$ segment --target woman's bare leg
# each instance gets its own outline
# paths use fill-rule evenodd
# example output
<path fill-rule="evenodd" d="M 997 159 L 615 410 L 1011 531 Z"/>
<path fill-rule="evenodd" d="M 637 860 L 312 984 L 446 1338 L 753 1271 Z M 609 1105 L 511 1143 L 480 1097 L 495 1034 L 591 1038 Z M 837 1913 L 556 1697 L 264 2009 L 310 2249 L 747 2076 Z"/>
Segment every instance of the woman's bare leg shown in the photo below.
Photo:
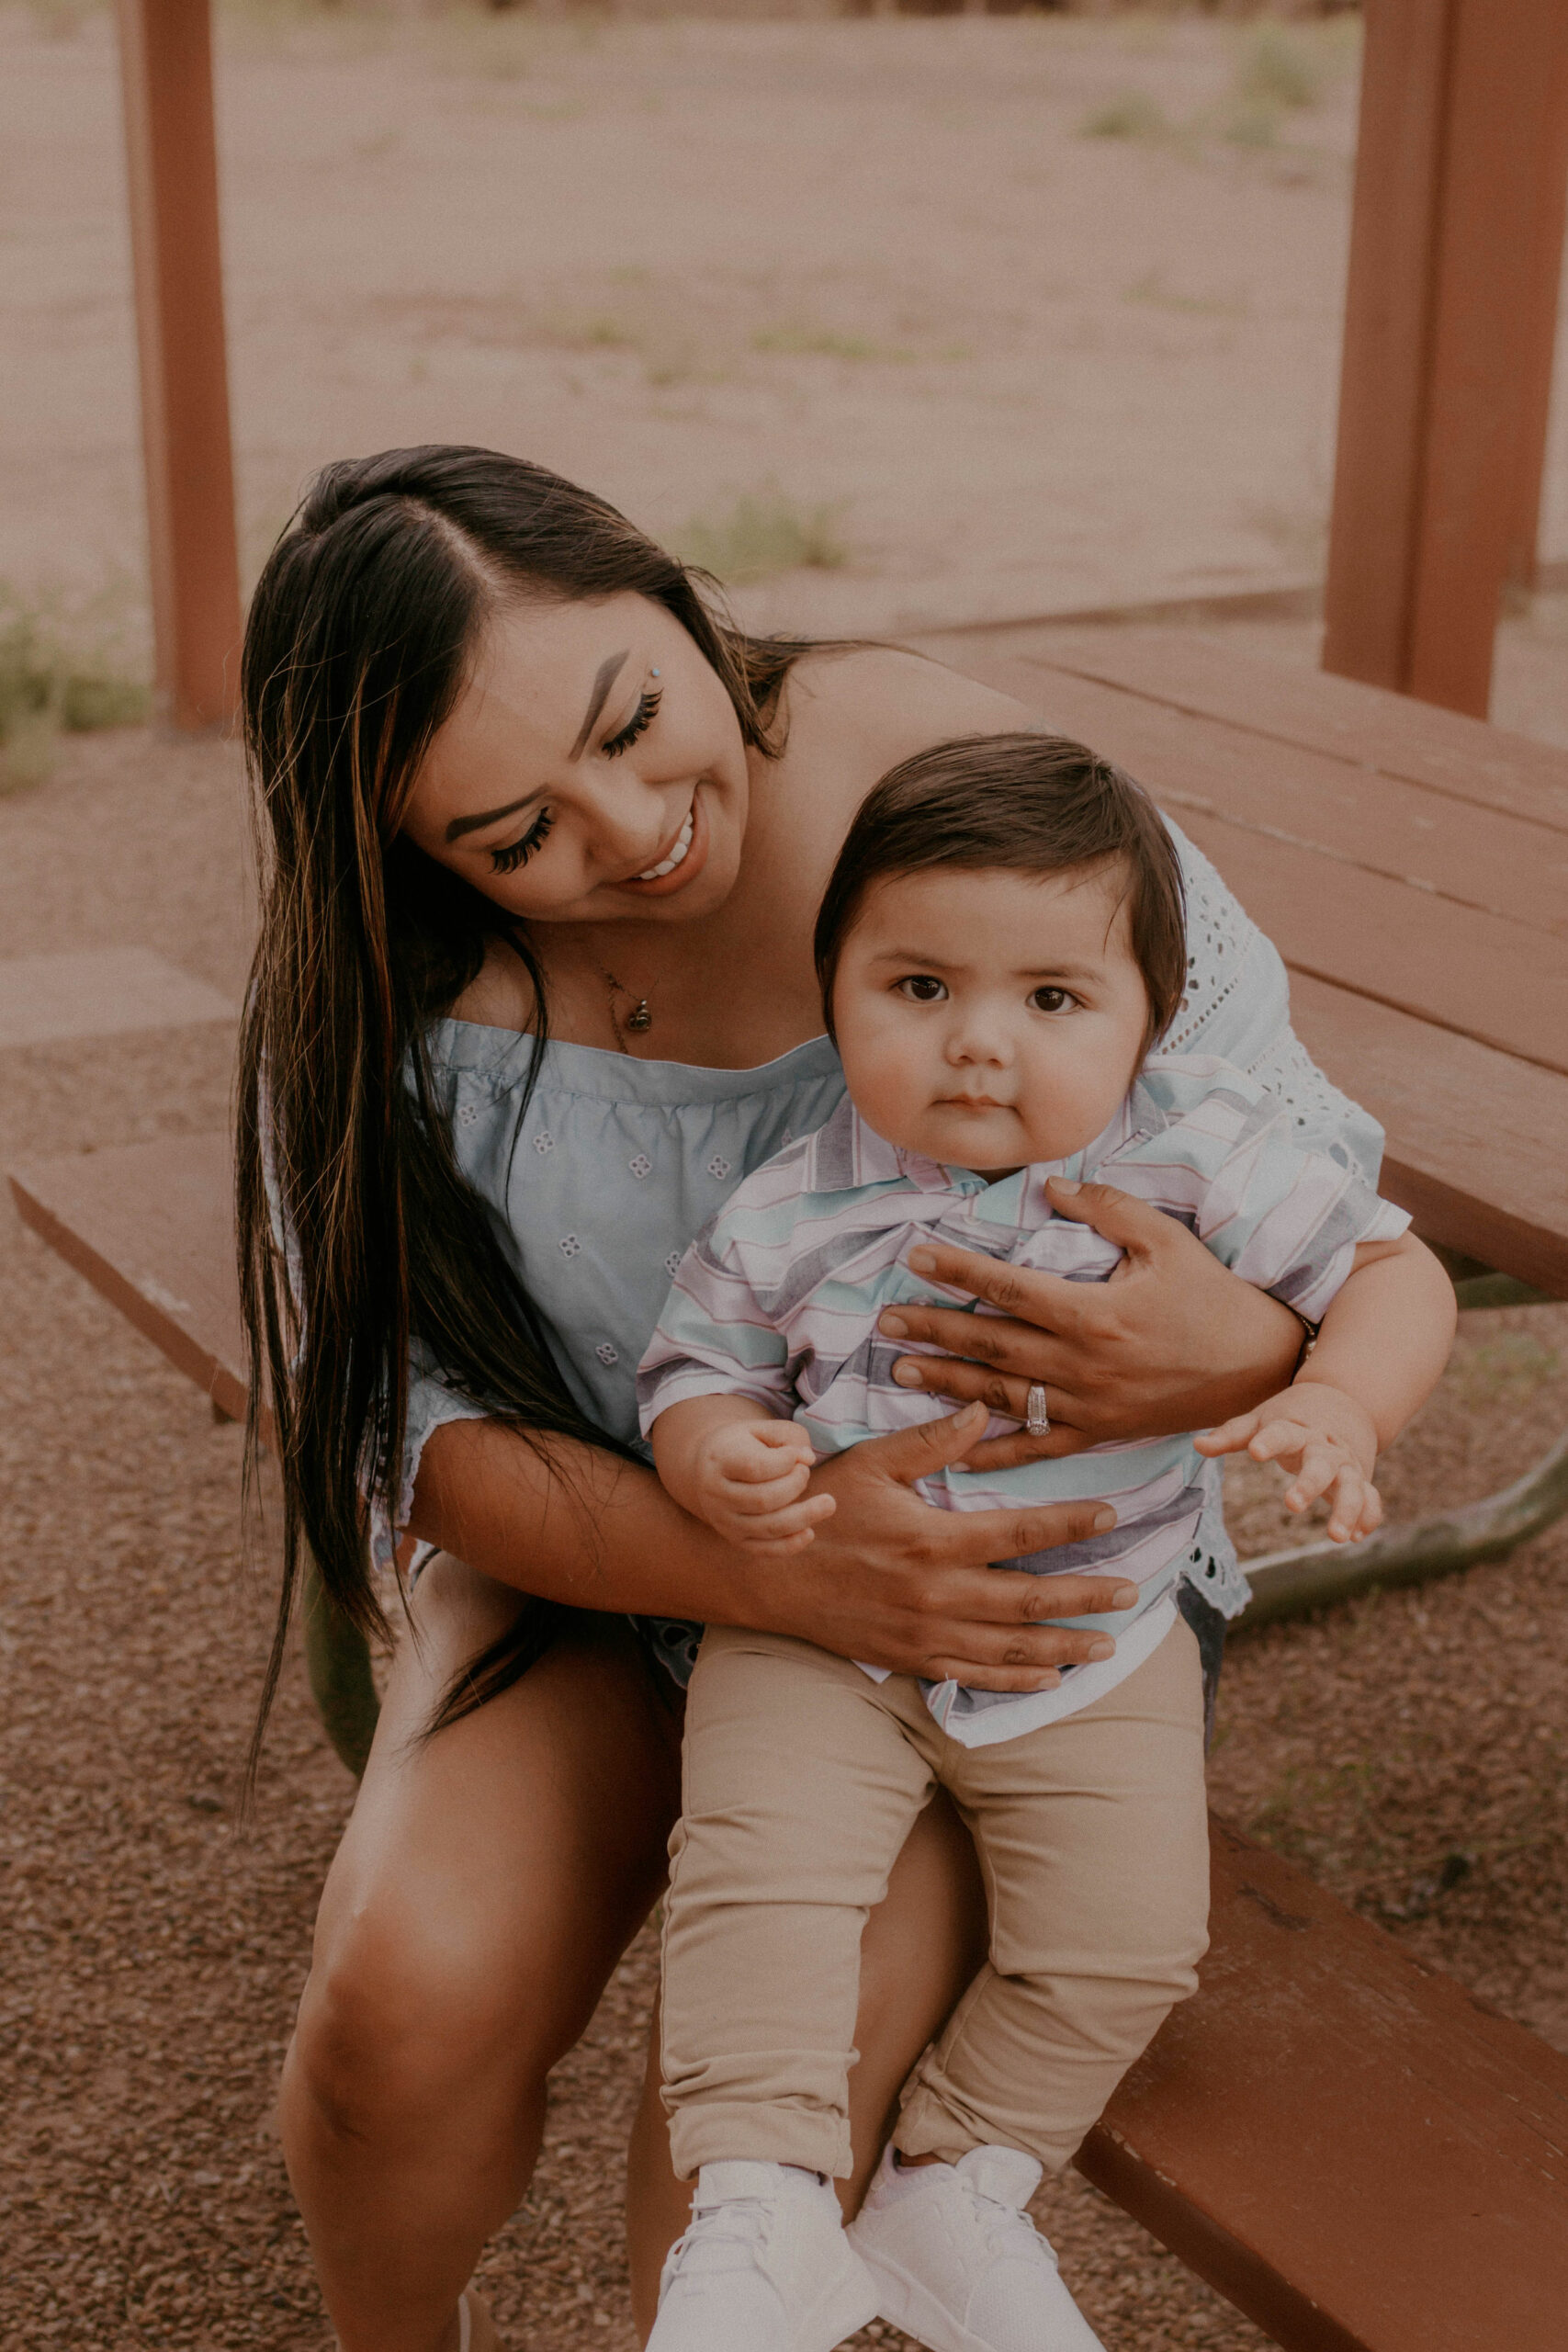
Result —
<path fill-rule="evenodd" d="M 941 1791 L 915 1825 L 890 1877 L 887 1896 L 872 1914 L 863 1939 L 860 2003 L 855 2031 L 860 2060 L 850 2075 L 850 2116 L 855 2168 L 852 2178 L 836 2184 L 847 2215 L 857 2211 L 896 2117 L 900 2091 L 911 2068 L 945 2021 L 987 1954 L 987 1912 L 983 1886 L 970 1838 Z M 633 2312 L 639 2334 L 645 2340 L 656 2316 L 659 2278 L 665 2255 L 689 2219 L 692 2183 L 679 2181 L 671 2165 L 667 2120 L 660 2099 L 659 2036 L 655 2018 L 641 2104 L 633 2129 L 628 2163 L 627 2224 Z"/>
<path fill-rule="evenodd" d="M 457 2344 L 457 2303 L 484 2241 L 517 2207 L 537 2155 L 548 2070 L 580 2037 L 617 1961 L 659 1891 L 678 1795 L 678 1720 L 662 1704 L 627 1629 L 606 1618 L 568 1634 L 518 1686 L 423 1747 L 415 1738 L 452 1671 L 504 1627 L 517 1597 L 444 1556 L 427 1568 L 416 1601 L 420 1643 L 401 1642 L 365 1781 L 321 1900 L 311 1970 L 284 2073 L 280 2114 L 288 2162 L 342 2352 L 447 2352 Z"/>

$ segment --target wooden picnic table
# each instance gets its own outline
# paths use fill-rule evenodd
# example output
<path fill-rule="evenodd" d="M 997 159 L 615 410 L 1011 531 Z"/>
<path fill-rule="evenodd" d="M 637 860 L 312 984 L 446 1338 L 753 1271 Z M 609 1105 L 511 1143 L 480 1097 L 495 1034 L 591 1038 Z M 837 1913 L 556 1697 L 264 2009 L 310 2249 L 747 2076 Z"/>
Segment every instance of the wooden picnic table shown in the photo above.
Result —
<path fill-rule="evenodd" d="M 1247 657 L 1189 631 L 1040 626 L 933 636 L 921 644 L 1127 765 L 1205 850 L 1287 958 L 1299 1033 L 1328 1073 L 1386 1125 L 1384 1188 L 1452 1258 L 1564 1298 L 1568 1286 L 1568 755 L 1383 692 Z M 1197 1998 L 1179 2010 L 1126 2082 L 1079 2156 L 1081 2169 L 1293 2352 L 1562 2352 L 1568 2303 L 1568 2058 L 1505 2020 L 1224 1822 L 1214 1823 L 1213 1945 Z M 68 1157 L 11 1171 L 21 1215 L 231 1416 L 244 1410 L 245 1387 L 231 1256 L 229 1139 L 212 1135 Z M 306 1625 L 318 1695 L 345 1755 L 369 1689 L 367 1668 L 343 1657 L 319 1609 Z"/>

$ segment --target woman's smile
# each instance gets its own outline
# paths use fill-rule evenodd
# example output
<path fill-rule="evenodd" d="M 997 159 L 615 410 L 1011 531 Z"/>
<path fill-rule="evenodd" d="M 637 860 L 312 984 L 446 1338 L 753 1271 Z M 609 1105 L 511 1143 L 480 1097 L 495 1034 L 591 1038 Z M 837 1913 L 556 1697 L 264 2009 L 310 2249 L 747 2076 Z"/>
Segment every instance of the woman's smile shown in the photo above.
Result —
<path fill-rule="evenodd" d="M 633 891 L 638 898 L 671 896 L 698 877 L 706 863 L 710 841 L 705 797 L 699 786 L 677 833 L 652 865 L 615 887 Z"/>
<path fill-rule="evenodd" d="M 653 881 L 671 872 L 683 861 L 691 845 L 694 827 L 694 811 L 690 808 L 679 831 L 674 847 L 661 861 L 636 877 L 644 882 Z"/>

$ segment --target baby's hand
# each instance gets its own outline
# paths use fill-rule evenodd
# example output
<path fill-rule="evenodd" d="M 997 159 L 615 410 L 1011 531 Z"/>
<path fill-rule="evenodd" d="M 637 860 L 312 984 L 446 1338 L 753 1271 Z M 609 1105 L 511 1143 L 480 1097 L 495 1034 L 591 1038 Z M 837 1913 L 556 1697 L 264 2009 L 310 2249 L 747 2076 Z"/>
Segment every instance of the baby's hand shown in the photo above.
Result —
<path fill-rule="evenodd" d="M 804 1498 L 816 1456 L 808 1436 L 795 1422 L 784 1420 L 748 1420 L 725 1423 L 703 1438 L 695 1458 L 696 1491 L 692 1498 L 701 1515 L 715 1531 L 737 1544 L 786 1551 L 799 1550 L 813 1541 L 815 1521 L 829 1515 L 835 1506 L 830 1495 Z"/>
<path fill-rule="evenodd" d="M 1278 1461 L 1293 1477 L 1283 1498 L 1289 1510 L 1302 1512 L 1325 1493 L 1331 1495 L 1330 1537 L 1337 1542 L 1358 1540 L 1372 1532 L 1382 1522 L 1382 1503 L 1371 1476 L 1376 1461 L 1376 1435 L 1370 1416 L 1351 1396 L 1325 1384 L 1302 1381 L 1263 1405 L 1195 1438 L 1198 1450 L 1209 1457 L 1245 1450 L 1257 1461 Z"/>

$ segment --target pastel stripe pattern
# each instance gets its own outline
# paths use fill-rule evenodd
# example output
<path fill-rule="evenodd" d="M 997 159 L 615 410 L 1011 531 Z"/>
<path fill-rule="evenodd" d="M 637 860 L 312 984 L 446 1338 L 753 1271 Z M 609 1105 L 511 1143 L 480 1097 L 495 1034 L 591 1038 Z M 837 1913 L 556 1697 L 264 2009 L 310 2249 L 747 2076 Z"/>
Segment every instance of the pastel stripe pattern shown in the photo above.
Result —
<path fill-rule="evenodd" d="M 820 1456 L 947 1413 L 943 1399 L 896 1385 L 891 1364 L 916 1349 L 883 1339 L 874 1327 L 884 1308 L 939 1295 L 967 1308 L 974 1303 L 909 1272 L 908 1250 L 931 1238 L 1082 1283 L 1107 1280 L 1122 1254 L 1091 1229 L 1053 1213 L 1043 1185 L 1050 1175 L 1113 1183 L 1183 1223 L 1229 1268 L 1316 1321 L 1349 1273 L 1359 1242 L 1396 1238 L 1410 1220 L 1378 1196 L 1357 1168 L 1299 1143 L 1280 1100 L 1224 1061 L 1195 1056 L 1152 1060 L 1101 1136 L 1067 1161 L 1031 1167 L 996 1183 L 895 1148 L 868 1127 L 846 1097 L 821 1128 L 779 1152 L 742 1182 L 686 1251 L 637 1374 L 638 1411 L 645 1436 L 660 1413 L 681 1400 L 723 1392 L 742 1395 L 803 1424 Z M 1119 1638 L 1109 1666 L 1069 1668 L 1054 1692 L 1019 1696 L 928 1684 L 926 1700 L 949 1734 L 967 1745 L 988 1745 L 1077 1710 L 1134 1668 L 1168 1622 L 1172 1587 L 1190 1558 L 1204 1510 L 1217 1505 L 1219 1469 L 1178 1435 L 982 1475 L 953 1468 L 919 1484 L 935 1507 L 969 1511 L 1092 1498 L 1111 1501 L 1119 1520 L 1104 1537 L 998 1565 L 1041 1573 L 1116 1571 L 1140 1587 L 1134 1611 L 1063 1623 L 1104 1626 Z"/>

